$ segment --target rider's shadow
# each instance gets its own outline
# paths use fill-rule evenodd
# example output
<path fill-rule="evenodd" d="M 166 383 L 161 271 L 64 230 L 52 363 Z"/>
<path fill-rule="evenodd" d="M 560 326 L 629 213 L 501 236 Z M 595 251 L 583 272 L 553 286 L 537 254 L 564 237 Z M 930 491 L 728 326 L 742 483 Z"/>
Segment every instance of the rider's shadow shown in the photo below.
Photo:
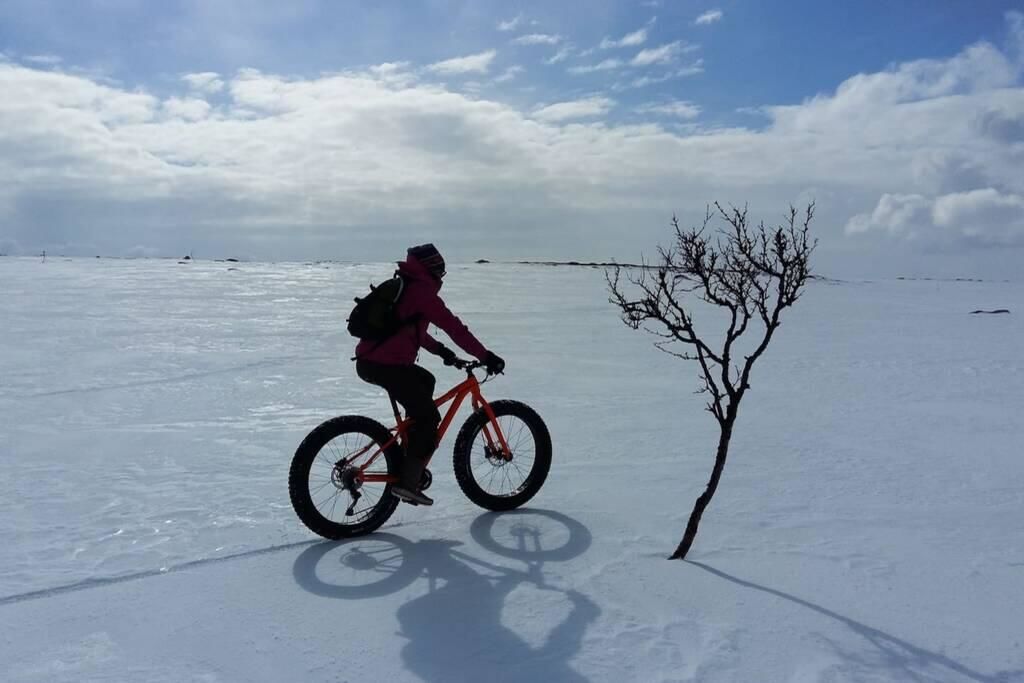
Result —
<path fill-rule="evenodd" d="M 427 681 L 557 681 L 580 682 L 587 680 L 569 664 L 580 649 L 587 628 L 601 613 L 596 604 L 581 592 L 548 586 L 542 571 L 543 562 L 571 559 L 588 550 L 592 536 L 582 524 L 558 512 L 525 510 L 498 515 L 487 513 L 477 518 L 470 529 L 474 539 L 484 549 L 526 565 L 526 569 L 510 568 L 463 553 L 456 542 L 438 539 L 413 542 L 386 533 L 342 543 L 323 543 L 310 547 L 298 557 L 292 570 L 298 583 L 310 592 L 327 597 L 354 599 L 376 597 L 397 591 L 425 575 L 427 592 L 402 604 L 396 612 L 401 635 L 408 640 L 401 653 L 407 669 Z M 502 612 L 513 589 L 530 586 L 540 605 L 517 605 L 518 611 L 537 615 L 536 622 L 545 623 L 544 612 L 554 605 L 561 613 L 568 602 L 568 616 L 533 645 L 502 621 Z M 361 585 L 336 585 L 318 577 L 317 564 L 331 550 L 340 550 L 347 577 L 354 577 Z M 492 531 L 498 519 L 504 529 L 499 540 Z M 555 602 L 541 596 L 548 591 L 562 594 Z"/>

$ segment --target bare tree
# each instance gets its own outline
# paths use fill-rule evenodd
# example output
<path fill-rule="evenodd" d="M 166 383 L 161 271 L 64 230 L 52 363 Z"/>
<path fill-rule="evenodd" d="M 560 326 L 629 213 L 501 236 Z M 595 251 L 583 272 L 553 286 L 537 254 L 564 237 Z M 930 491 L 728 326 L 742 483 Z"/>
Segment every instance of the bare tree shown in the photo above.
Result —
<path fill-rule="evenodd" d="M 802 217 L 792 205 L 783 224 L 774 228 L 748 226 L 747 208 L 726 210 L 718 203 L 708 208 L 702 227 L 683 230 L 674 216 L 675 243 L 669 248 L 658 247 L 659 263 L 640 270 L 639 275 L 626 274 L 630 287 L 621 281 L 622 268 L 617 266 L 606 273 L 612 303 L 619 308 L 623 322 L 634 329 L 642 328 L 661 338 L 654 346 L 683 360 L 696 360 L 700 365 L 701 392 L 709 396 L 706 408 L 717 420 L 720 432 L 714 467 L 705 491 L 697 498 L 682 540 L 669 559 L 684 559 L 696 536 L 701 518 L 717 488 L 726 460 L 739 405 L 747 390 L 753 365 L 761 357 L 780 325 L 780 313 L 798 300 L 810 275 L 809 260 L 817 242 L 808 236 L 815 207 L 811 202 Z M 695 328 L 694 315 L 696 301 L 724 309 L 728 323 L 720 343 Z M 739 347 L 738 341 L 746 332 L 759 329 L 761 335 L 747 355 Z M 711 222 L 719 217 L 722 227 L 710 231 Z"/>

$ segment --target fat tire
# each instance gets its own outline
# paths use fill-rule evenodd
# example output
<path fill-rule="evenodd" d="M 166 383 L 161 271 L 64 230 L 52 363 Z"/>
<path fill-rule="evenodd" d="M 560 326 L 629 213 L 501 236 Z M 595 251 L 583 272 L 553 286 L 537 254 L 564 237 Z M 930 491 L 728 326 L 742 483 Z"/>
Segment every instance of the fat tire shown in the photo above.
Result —
<path fill-rule="evenodd" d="M 316 507 L 309 490 L 309 474 L 313 463 L 322 448 L 333 439 L 347 433 L 358 433 L 369 437 L 381 447 L 392 438 L 388 429 L 378 422 L 364 416 L 341 416 L 323 422 L 307 435 L 296 450 L 289 471 L 289 493 L 292 505 L 297 515 L 306 527 L 322 537 L 333 540 L 368 534 L 376 530 L 388 520 L 397 507 L 399 500 L 391 494 L 391 483 L 387 484 L 371 516 L 362 522 L 354 524 L 341 524 L 325 518 Z M 397 476 L 402 456 L 401 449 L 394 445 L 384 452 L 388 473 Z"/>
<path fill-rule="evenodd" d="M 527 405 L 514 400 L 500 400 L 489 403 L 495 416 L 512 415 L 522 420 L 530 430 L 536 447 L 534 464 L 524 483 L 522 490 L 512 496 L 497 496 L 484 491 L 474 478 L 470 460 L 473 443 L 488 419 L 483 408 L 478 409 L 466 421 L 458 433 L 454 449 L 453 462 L 456 479 L 460 488 L 470 501 L 485 509 L 495 511 L 505 511 L 518 508 L 536 495 L 546 479 L 551 465 L 552 449 L 550 434 L 547 427 L 539 415 Z"/>

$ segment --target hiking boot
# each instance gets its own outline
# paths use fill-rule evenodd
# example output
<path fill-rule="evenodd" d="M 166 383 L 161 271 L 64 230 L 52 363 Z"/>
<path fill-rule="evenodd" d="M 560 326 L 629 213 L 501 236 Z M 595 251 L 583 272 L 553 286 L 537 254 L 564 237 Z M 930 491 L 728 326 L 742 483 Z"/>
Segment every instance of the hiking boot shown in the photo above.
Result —
<path fill-rule="evenodd" d="M 432 505 L 434 501 L 422 492 L 400 486 L 394 486 L 391 491 L 393 495 L 406 502 L 417 505 Z"/>

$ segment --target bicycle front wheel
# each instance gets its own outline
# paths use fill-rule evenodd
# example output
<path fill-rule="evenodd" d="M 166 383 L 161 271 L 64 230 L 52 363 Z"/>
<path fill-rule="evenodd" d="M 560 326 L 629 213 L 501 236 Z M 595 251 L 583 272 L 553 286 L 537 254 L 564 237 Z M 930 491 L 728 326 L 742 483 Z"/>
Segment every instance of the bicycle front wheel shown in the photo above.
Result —
<path fill-rule="evenodd" d="M 485 411 L 480 409 L 470 416 L 459 432 L 454 449 L 454 471 L 461 490 L 472 502 L 488 510 L 501 511 L 514 509 L 526 503 L 540 490 L 550 469 L 552 449 L 550 436 L 546 425 L 537 413 L 527 405 L 516 401 L 500 400 L 490 404 L 499 427 L 511 452 L 511 458 L 505 457 L 500 446 L 495 447 L 496 432 Z"/>
<path fill-rule="evenodd" d="M 391 493 L 391 480 L 397 477 L 402 453 L 396 445 L 383 448 L 391 439 L 391 433 L 378 422 L 362 416 L 343 416 L 326 421 L 314 429 L 302 442 L 294 455 L 289 474 L 289 493 L 294 510 L 302 522 L 312 531 L 323 537 L 333 540 L 370 533 L 385 523 L 395 510 L 399 501 Z M 379 453 L 368 467 L 363 466 Z"/>

